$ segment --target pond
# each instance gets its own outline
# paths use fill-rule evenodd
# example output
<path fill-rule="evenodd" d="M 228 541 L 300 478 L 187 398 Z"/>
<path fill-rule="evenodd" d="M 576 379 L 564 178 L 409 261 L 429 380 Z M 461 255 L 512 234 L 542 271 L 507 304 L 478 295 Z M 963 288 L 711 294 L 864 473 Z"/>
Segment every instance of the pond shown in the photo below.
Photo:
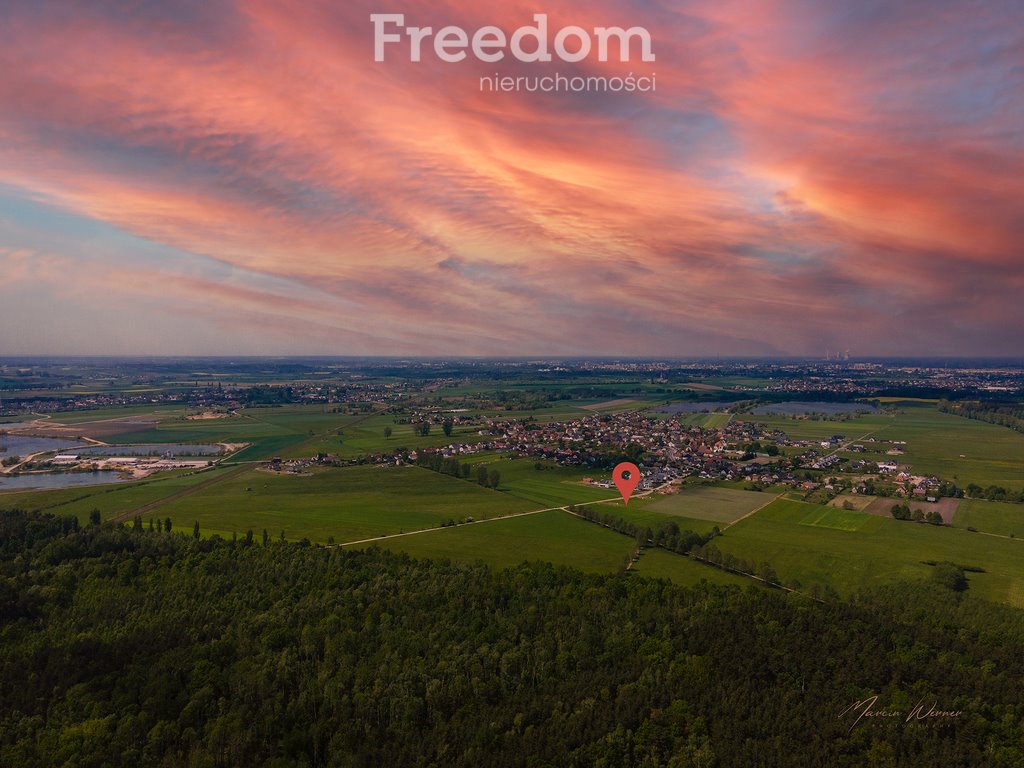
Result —
<path fill-rule="evenodd" d="M 124 482 L 133 478 L 122 478 L 117 471 L 98 471 L 96 472 L 68 473 L 44 473 L 40 474 L 32 473 L 13 475 L 0 474 L 0 506 L 2 506 L 3 497 L 2 492 L 6 491 L 40 489 L 55 489 L 120 482 Z"/>

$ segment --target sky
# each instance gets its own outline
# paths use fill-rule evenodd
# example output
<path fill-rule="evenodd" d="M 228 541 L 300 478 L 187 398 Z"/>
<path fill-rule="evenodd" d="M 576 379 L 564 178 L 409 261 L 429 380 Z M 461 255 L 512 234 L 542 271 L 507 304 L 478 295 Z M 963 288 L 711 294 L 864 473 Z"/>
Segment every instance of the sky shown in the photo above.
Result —
<path fill-rule="evenodd" d="M 164 0 L 5 0 L 0 6 L 0 354 L 257 354 L 727 356 L 1024 355 L 1024 5 L 1017 0 L 692 0 L 540 0 L 487 4 L 472 0 Z M 655 61 L 586 58 L 579 62 L 440 61 L 428 44 L 419 63 L 398 43 L 375 62 L 372 13 L 403 13 L 407 26 L 518 29 L 545 12 L 552 35 L 561 27 L 644 27 L 650 31 Z M 537 77 L 653 76 L 657 90 L 645 92 L 488 92 L 479 81 L 493 75 Z"/>

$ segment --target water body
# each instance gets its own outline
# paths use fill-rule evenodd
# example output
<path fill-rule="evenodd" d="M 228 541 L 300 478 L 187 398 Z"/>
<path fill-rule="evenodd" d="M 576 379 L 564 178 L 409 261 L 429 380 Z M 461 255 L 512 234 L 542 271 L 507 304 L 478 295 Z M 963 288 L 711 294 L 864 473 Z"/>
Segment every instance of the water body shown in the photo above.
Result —
<path fill-rule="evenodd" d="M 212 444 L 143 444 L 125 445 L 91 446 L 75 452 L 81 456 L 162 456 L 168 453 L 176 457 L 185 456 L 212 456 L 219 455 L 224 451 L 220 445 Z"/>
<path fill-rule="evenodd" d="M 817 413 L 832 415 L 842 413 L 854 413 L 859 411 L 874 412 L 878 411 L 877 407 L 864 403 L 812 402 L 792 401 L 756 407 L 752 412 L 759 415 L 773 414 L 780 415 L 802 415 Z"/>
<path fill-rule="evenodd" d="M 685 414 L 716 411 L 715 410 L 729 407 L 736 403 L 720 402 L 688 402 L 686 403 L 675 403 L 662 406 L 652 411 L 658 413 L 681 414 Z"/>
<path fill-rule="evenodd" d="M 96 471 L 98 472 L 30 474 L 12 475 L 0 475 L 0 507 L 3 503 L 3 497 L 2 492 L 6 491 L 38 489 L 57 489 L 73 487 L 123 482 L 132 479 L 120 477 L 116 471 Z"/>
<path fill-rule="evenodd" d="M 24 458 L 31 454 L 46 451 L 59 451 L 67 449 L 75 449 L 89 444 L 72 438 L 59 438 L 10 435 L 0 435 L 0 457 L 18 456 Z"/>

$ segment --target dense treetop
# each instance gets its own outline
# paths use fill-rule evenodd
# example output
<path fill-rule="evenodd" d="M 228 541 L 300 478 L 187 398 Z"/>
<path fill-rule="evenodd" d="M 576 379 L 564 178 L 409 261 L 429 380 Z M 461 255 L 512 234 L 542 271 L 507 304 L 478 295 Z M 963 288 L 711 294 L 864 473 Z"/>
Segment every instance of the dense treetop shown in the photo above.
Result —
<path fill-rule="evenodd" d="M 417 561 L 380 551 L 355 552 L 275 542 L 198 540 L 187 534 L 95 525 L 81 530 L 72 518 L 0 512 L 0 766 L 549 766 L 1024 766 L 1024 613 L 963 595 L 936 583 L 875 591 L 849 602 L 822 603 L 766 590 L 700 586 L 689 589 L 633 576 L 594 576 L 538 562 L 499 572 L 486 567 Z M 839 716 L 845 707 L 877 692 L 880 708 L 910 710 L 919 701 L 963 713 L 960 717 L 911 722 Z"/>

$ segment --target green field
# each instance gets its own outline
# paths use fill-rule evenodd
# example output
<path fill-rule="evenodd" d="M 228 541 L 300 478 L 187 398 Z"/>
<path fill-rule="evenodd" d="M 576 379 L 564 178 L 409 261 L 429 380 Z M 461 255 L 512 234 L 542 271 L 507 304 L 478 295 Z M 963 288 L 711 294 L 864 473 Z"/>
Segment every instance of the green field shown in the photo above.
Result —
<path fill-rule="evenodd" d="M 969 573 L 970 594 L 1024 607 L 1024 542 L 981 535 L 956 528 L 906 522 L 854 512 L 844 513 L 863 517 L 863 522 L 856 531 L 804 524 L 809 515 L 829 515 L 845 511 L 784 499 L 775 502 L 730 528 L 713 542 L 720 550 L 754 562 L 768 561 L 784 583 L 797 578 L 805 588 L 815 583 L 832 586 L 842 594 L 849 594 L 860 588 L 906 580 L 920 580 L 929 578 L 931 567 L 924 561 L 951 561 L 962 565 L 982 567 L 986 573 Z"/>
<path fill-rule="evenodd" d="M 323 542 L 332 536 L 338 543 L 438 526 L 443 521 L 468 517 L 481 519 L 536 509 L 533 504 L 505 493 L 487 489 L 469 481 L 461 480 L 416 467 L 356 466 L 344 468 L 322 468 L 308 478 L 253 469 L 161 507 L 160 516 L 169 516 L 178 526 L 191 525 L 198 519 L 202 531 L 238 532 L 267 530 L 276 537 L 282 529 L 288 539 L 306 538 Z"/>
<path fill-rule="evenodd" d="M 610 531 L 557 510 L 503 520 L 462 526 L 381 541 L 380 546 L 421 558 L 472 561 L 480 560 L 494 567 L 507 567 L 526 561 L 542 560 L 578 568 L 585 571 L 609 573 L 618 570 L 635 546 L 631 538 Z"/>
<path fill-rule="evenodd" d="M 1024 487 L 1024 435 L 1003 427 L 941 412 L 928 404 L 903 403 L 895 417 L 880 413 L 860 416 L 848 421 L 813 421 L 782 416 L 741 414 L 737 420 L 755 421 L 780 429 L 793 439 L 819 440 L 835 434 L 845 435 L 848 440 L 854 442 L 875 434 L 881 439 L 906 441 L 905 453 L 899 462 L 909 464 L 915 474 L 932 474 L 954 481 L 963 488 L 970 483 L 986 486 L 992 484 L 1017 489 Z M 857 454 L 843 454 L 853 458 Z"/>
<path fill-rule="evenodd" d="M 599 513 L 606 513 L 634 524 L 640 527 L 648 527 L 653 531 L 668 521 L 673 521 L 678 525 L 681 531 L 689 530 L 701 534 L 709 533 L 716 525 L 711 521 L 677 515 L 670 515 L 652 510 L 647 502 L 647 498 L 632 498 L 628 505 L 624 505 L 621 499 L 609 503 L 593 504 L 587 506 Z"/>
<path fill-rule="evenodd" d="M 657 497 L 648 504 L 649 509 L 657 513 L 713 521 L 717 523 L 731 523 L 746 514 L 772 500 L 772 494 L 710 486 L 696 486 L 687 488 L 680 493 Z"/>
<path fill-rule="evenodd" d="M 962 499 L 954 516 L 954 525 L 963 528 L 971 527 L 979 531 L 1006 536 L 1024 537 L 1024 505 L 971 499 Z"/>
<path fill-rule="evenodd" d="M 752 585 L 762 585 L 757 580 L 740 576 L 709 565 L 704 564 L 687 557 L 656 548 L 651 548 L 644 551 L 638 562 L 631 567 L 630 574 L 642 577 L 668 579 L 678 584 L 689 586 L 705 581 L 717 584 L 745 587 Z"/>
<path fill-rule="evenodd" d="M 540 462 L 546 468 L 541 470 L 535 469 L 536 461 L 528 459 L 502 460 L 487 461 L 486 467 L 499 471 L 501 479 L 500 488 L 510 494 L 533 503 L 534 508 L 544 508 L 584 503 L 618 497 L 617 489 L 604 489 L 582 484 L 582 478 L 595 475 L 592 471 L 557 466 L 548 462 Z"/>
<path fill-rule="evenodd" d="M 812 526 L 847 531 L 856 531 L 863 527 L 871 517 L 863 512 L 849 511 L 828 506 L 814 506 L 800 521 L 800 525 Z"/>
<path fill-rule="evenodd" d="M 941 412 L 926 406 L 911 407 L 907 406 L 897 418 L 897 426 L 886 436 L 891 439 L 898 434 L 898 439 L 907 440 L 905 455 L 902 460 L 912 465 L 916 473 L 934 474 L 956 481 L 962 488 L 972 482 L 984 486 L 993 484 L 1016 489 L 1024 488 L 1024 435 L 1004 427 Z"/>

